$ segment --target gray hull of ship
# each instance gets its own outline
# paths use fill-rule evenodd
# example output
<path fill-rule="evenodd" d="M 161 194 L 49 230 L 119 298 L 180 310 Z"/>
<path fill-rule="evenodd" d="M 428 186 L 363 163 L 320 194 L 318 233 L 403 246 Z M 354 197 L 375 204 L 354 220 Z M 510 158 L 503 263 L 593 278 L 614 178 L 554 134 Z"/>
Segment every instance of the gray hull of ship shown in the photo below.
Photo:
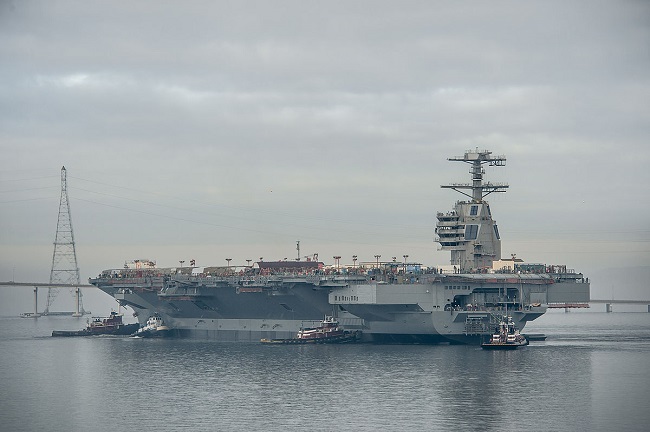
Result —
<path fill-rule="evenodd" d="M 434 283 L 393 284 L 359 283 L 331 283 L 322 287 L 300 279 L 285 281 L 272 288 L 246 288 L 230 285 L 217 286 L 197 285 L 187 288 L 159 292 L 136 284 L 118 284 L 106 285 L 96 281 L 98 287 L 114 297 L 122 304 L 134 308 L 142 325 L 154 313 L 160 314 L 176 336 L 209 340 L 255 342 L 261 339 L 290 338 L 301 328 L 315 325 L 326 315 L 335 315 L 347 330 L 362 330 L 362 341 L 385 343 L 474 343 L 490 333 L 496 315 L 506 313 L 512 316 L 518 328 L 523 329 L 528 322 L 542 315 L 546 310 L 545 303 L 552 301 L 588 301 L 589 284 L 560 282 L 546 285 L 509 284 L 502 281 L 492 282 L 493 286 L 503 286 L 503 291 L 516 289 L 525 301 L 516 308 L 494 308 L 458 306 L 450 308 L 450 302 L 455 298 L 480 298 L 478 291 L 491 287 L 488 278 L 480 278 L 464 285 L 456 285 L 444 279 Z"/>

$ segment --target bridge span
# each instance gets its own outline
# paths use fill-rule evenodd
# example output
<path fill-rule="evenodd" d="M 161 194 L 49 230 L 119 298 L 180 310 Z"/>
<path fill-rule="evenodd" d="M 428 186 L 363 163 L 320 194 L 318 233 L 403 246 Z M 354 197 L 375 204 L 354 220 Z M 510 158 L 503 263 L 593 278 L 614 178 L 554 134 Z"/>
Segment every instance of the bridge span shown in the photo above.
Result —
<path fill-rule="evenodd" d="M 29 312 L 21 313 L 21 317 L 32 318 L 39 318 L 42 314 L 38 312 L 38 288 L 66 288 L 75 289 L 76 297 L 77 311 L 73 312 L 51 312 L 43 313 L 43 315 L 62 315 L 81 316 L 89 312 L 79 310 L 80 299 L 79 288 L 96 288 L 92 285 L 88 284 L 75 284 L 53 283 L 27 282 L 4 281 L 4 282 L 0 281 L 0 286 L 4 286 L 22 288 L 28 287 L 33 288 L 34 296 L 34 312 Z"/>
<path fill-rule="evenodd" d="M 52 283 L 26 282 L 22 282 L 8 281 L 4 282 L 0 281 L 0 286 L 30 287 L 42 287 L 65 288 L 91 288 L 95 285 L 85 284 L 74 284 Z"/>
<path fill-rule="evenodd" d="M 626 299 L 592 299 L 588 302 L 582 303 L 554 303 L 548 304 L 548 308 L 558 308 L 556 309 L 564 308 L 566 312 L 573 308 L 590 308 L 590 304 L 605 304 L 605 308 L 608 313 L 613 311 L 612 306 L 614 304 L 643 305 L 647 305 L 647 310 L 650 314 L 650 300 Z"/>

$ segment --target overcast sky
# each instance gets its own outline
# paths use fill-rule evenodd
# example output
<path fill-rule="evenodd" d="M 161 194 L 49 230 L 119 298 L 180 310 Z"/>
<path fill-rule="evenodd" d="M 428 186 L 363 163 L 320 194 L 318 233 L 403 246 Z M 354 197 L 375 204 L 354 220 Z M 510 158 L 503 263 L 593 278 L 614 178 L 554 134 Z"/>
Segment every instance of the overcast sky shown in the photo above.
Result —
<path fill-rule="evenodd" d="M 403 255 L 427 265 L 447 264 L 450 256 L 433 242 L 436 212 L 450 210 L 461 195 L 439 185 L 469 181 L 468 165 L 446 159 L 477 147 L 507 156 L 505 168 L 486 168 L 488 181 L 510 183 L 509 192 L 488 197 L 502 237 L 504 256 L 514 253 L 528 262 L 560 263 L 592 276 L 595 297 L 610 296 L 611 282 L 593 280 L 606 269 L 650 266 L 650 3 L 645 1 L 483 2 L 390 1 L 215 1 L 161 2 L 157 1 L 1 1 L 0 12 L 0 280 L 48 282 L 59 203 L 61 166 L 65 165 L 81 280 L 134 259 L 149 258 L 166 267 L 196 258 L 197 265 L 245 264 L 246 260 L 295 258 L 297 239 L 303 256 L 316 253 L 328 264 L 339 254 L 342 262 Z M 650 298 L 647 280 L 639 287 L 638 295 Z"/>

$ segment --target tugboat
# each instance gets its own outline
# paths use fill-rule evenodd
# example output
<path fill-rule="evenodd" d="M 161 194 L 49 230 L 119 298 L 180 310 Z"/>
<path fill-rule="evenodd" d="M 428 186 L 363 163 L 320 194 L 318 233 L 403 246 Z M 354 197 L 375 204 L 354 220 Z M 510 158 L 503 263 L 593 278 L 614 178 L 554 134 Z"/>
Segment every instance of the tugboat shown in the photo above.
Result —
<path fill-rule="evenodd" d="M 146 325 L 140 328 L 130 336 L 135 337 L 147 338 L 158 337 L 166 337 L 170 335 L 171 329 L 164 323 L 162 319 L 159 315 L 155 314 L 148 319 Z"/>
<path fill-rule="evenodd" d="M 496 328 L 494 333 L 488 342 L 482 343 L 481 347 L 484 349 L 513 350 L 528 345 L 528 341 L 516 328 L 511 316 L 505 316 Z"/>
<path fill-rule="evenodd" d="M 301 328 L 295 338 L 281 339 L 261 339 L 261 343 L 280 344 L 329 344 L 352 343 L 357 342 L 360 338 L 360 331 L 347 331 L 342 328 L 334 317 L 327 316 L 321 321 L 320 326 L 309 328 Z"/>
<path fill-rule="evenodd" d="M 51 335 L 54 337 L 86 336 L 101 335 L 129 335 L 140 326 L 136 323 L 132 324 L 124 324 L 122 320 L 123 315 L 113 311 L 111 313 L 109 317 L 93 317 L 92 321 L 88 322 L 86 329 L 72 331 L 54 330 Z"/>

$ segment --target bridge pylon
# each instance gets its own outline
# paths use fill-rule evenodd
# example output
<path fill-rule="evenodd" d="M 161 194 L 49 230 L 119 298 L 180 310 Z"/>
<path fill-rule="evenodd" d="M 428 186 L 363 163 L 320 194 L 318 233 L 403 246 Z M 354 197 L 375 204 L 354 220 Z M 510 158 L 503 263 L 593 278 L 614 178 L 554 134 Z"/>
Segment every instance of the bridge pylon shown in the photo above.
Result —
<path fill-rule="evenodd" d="M 67 173 L 64 165 L 61 170 L 61 190 L 60 201 L 51 270 L 49 282 L 51 284 L 78 285 L 74 290 L 75 300 L 75 311 L 72 316 L 82 316 L 84 312 L 81 292 L 78 286 L 80 283 L 80 275 L 77 261 L 76 252 L 69 200 L 67 189 Z M 47 302 L 43 315 L 47 315 L 54 300 L 59 292 L 58 288 L 50 287 L 48 290 Z"/>

